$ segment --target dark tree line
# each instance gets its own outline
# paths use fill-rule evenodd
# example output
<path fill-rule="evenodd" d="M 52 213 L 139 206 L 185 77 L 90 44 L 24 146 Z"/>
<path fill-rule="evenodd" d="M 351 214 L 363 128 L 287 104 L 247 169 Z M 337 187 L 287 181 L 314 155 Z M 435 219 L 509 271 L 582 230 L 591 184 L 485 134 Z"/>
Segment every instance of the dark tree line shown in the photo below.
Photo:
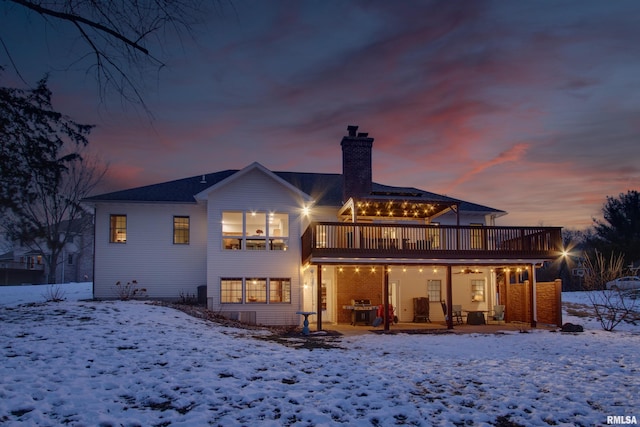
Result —
<path fill-rule="evenodd" d="M 71 228 L 87 213 L 80 202 L 88 195 L 103 176 L 105 170 L 97 166 L 89 157 L 82 157 L 92 126 L 80 124 L 54 110 L 46 79 L 42 79 L 33 90 L 0 87 L 0 198 L 0 226 L 9 240 L 42 253 L 49 273 L 49 281 L 55 280 L 58 258 L 72 238 Z"/>
<path fill-rule="evenodd" d="M 563 245 L 570 252 L 568 256 L 540 271 L 539 276 L 546 280 L 551 280 L 553 276 L 562 278 L 564 290 L 581 290 L 583 286 L 583 277 L 579 274 L 584 271 L 586 265 L 593 264 L 595 259 L 600 257 L 607 260 L 620 258 L 623 266 L 621 274 L 633 274 L 635 270 L 630 267 L 640 267 L 640 193 L 635 190 L 630 190 L 626 193 L 621 193 L 617 197 L 607 196 L 602 208 L 603 219 L 593 219 L 593 226 L 586 230 L 563 230 Z M 597 286 L 604 286 L 603 282 Z"/>

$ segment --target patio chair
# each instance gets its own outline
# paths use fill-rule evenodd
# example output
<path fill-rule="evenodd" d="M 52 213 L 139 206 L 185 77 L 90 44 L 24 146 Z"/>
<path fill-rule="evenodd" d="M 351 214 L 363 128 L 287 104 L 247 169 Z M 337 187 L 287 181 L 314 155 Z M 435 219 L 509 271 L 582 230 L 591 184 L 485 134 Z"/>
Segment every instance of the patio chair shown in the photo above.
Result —
<path fill-rule="evenodd" d="M 461 305 L 452 305 L 452 317 L 453 321 L 457 324 L 461 324 L 463 323 L 462 316 L 462 310 Z M 445 301 L 441 301 L 441 304 L 442 308 L 445 318 L 445 320 L 448 320 L 448 316 L 447 305 Z"/>
<path fill-rule="evenodd" d="M 487 320 L 495 321 L 499 323 L 501 322 L 503 323 L 505 322 L 504 318 L 505 312 L 505 305 L 495 305 L 494 308 L 493 312 L 489 314 Z"/>
<path fill-rule="evenodd" d="M 461 324 L 463 323 L 462 314 L 462 306 L 460 305 L 452 305 L 452 317 L 456 324 Z"/>
<path fill-rule="evenodd" d="M 421 297 L 413 299 L 414 314 L 413 321 L 414 323 L 422 321 L 431 323 L 430 316 L 429 297 Z"/>

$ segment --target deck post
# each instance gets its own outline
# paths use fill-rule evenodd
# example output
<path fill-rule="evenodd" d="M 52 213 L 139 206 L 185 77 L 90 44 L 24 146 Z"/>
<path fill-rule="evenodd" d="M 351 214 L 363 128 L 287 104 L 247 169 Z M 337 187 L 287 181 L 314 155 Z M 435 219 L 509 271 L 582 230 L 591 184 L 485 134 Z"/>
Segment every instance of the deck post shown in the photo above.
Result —
<path fill-rule="evenodd" d="M 535 265 L 531 263 L 528 267 L 530 287 L 531 314 L 531 327 L 537 327 L 537 301 L 536 288 L 535 269 Z"/>
<path fill-rule="evenodd" d="M 388 331 L 390 326 L 389 311 L 389 278 L 388 265 L 383 265 L 384 273 L 383 299 L 383 307 L 384 331 Z"/>
<path fill-rule="evenodd" d="M 317 265 L 317 275 L 316 298 L 317 302 L 316 313 L 317 324 L 316 328 L 317 332 L 322 330 L 322 265 Z"/>
<path fill-rule="evenodd" d="M 452 267 L 449 263 L 446 267 L 447 269 L 446 277 L 447 277 L 446 289 L 447 301 L 447 320 L 446 318 L 447 325 L 447 329 L 453 329 L 452 308 Z"/>

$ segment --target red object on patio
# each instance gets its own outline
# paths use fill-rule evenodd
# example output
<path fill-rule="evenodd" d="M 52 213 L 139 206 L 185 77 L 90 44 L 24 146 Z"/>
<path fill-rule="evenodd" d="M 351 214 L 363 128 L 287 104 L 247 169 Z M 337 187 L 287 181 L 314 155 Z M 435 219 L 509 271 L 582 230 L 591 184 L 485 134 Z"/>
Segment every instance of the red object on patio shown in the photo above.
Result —
<path fill-rule="evenodd" d="M 390 303 L 388 306 L 388 318 L 390 323 L 395 321 L 394 320 L 394 312 L 393 307 Z M 382 318 L 383 318 L 384 310 L 384 305 L 380 304 L 378 307 L 377 313 L 377 317 Z"/>

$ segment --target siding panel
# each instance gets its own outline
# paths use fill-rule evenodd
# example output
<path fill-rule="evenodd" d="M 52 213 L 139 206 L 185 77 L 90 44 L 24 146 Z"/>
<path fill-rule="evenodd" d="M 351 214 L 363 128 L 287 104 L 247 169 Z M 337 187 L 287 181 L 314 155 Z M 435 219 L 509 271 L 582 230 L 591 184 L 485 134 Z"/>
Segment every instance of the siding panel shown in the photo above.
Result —
<path fill-rule="evenodd" d="M 138 282 L 140 288 L 146 288 L 149 298 L 178 299 L 181 293 L 197 295 L 197 286 L 206 284 L 206 212 L 204 206 L 193 204 L 150 204 L 115 203 L 111 204 L 98 204 L 96 208 L 96 242 L 94 298 L 116 298 L 115 283 L 119 281 L 123 283 L 134 280 Z M 127 214 L 127 242 L 123 244 L 117 243 L 109 243 L 109 218 L 111 214 Z M 186 245 L 173 245 L 173 215 L 190 216 L 190 243 Z"/>
<path fill-rule="evenodd" d="M 284 325 L 299 324 L 299 315 L 294 314 L 301 308 L 300 283 L 300 241 L 302 222 L 301 218 L 303 203 L 299 196 L 260 170 L 255 170 L 209 194 L 208 205 L 208 243 L 207 276 L 209 305 L 212 310 L 228 312 L 249 311 L 256 313 L 256 324 Z M 288 251 L 244 251 L 231 251 L 222 249 L 222 211 L 266 212 L 289 213 Z M 284 277 L 291 278 L 291 296 L 292 300 L 290 304 L 220 304 L 220 281 L 221 277 Z"/>

